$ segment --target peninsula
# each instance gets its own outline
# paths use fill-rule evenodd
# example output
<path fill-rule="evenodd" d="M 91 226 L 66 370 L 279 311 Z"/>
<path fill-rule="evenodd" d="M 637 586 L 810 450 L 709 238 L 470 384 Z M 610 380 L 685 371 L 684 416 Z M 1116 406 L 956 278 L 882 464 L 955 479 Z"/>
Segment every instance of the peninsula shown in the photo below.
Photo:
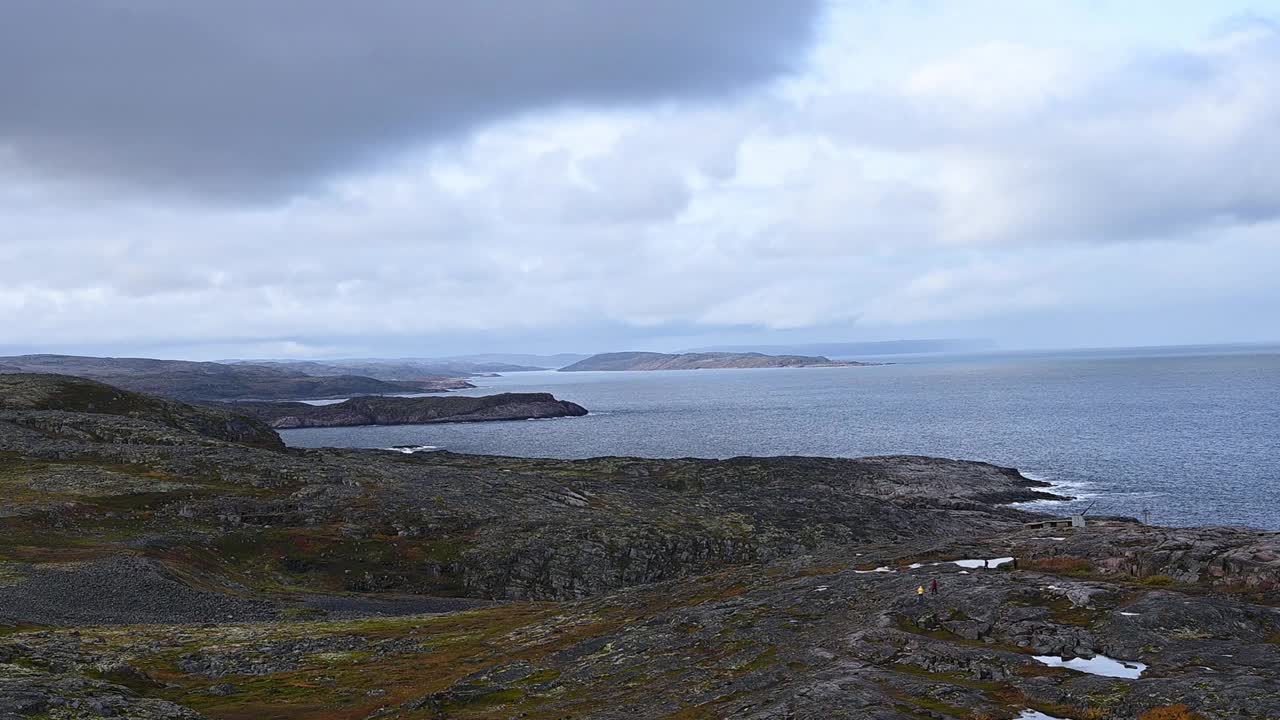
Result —
<path fill-rule="evenodd" d="M 595 355 L 559 369 L 560 372 L 592 371 L 646 371 L 669 370 L 769 368 L 798 367 L 843 367 L 864 366 L 870 364 L 856 361 L 838 361 L 822 356 L 782 355 L 769 355 L 752 352 L 747 353 L 715 352 L 670 354 L 651 352 L 616 352 Z"/>
<path fill-rule="evenodd" d="M 562 401 L 547 393 L 503 393 L 480 397 L 458 396 L 432 397 L 360 397 L 329 405 L 314 405 L 298 402 L 276 403 L 244 402 L 227 405 L 238 412 L 256 417 L 277 429 L 374 425 L 395 425 L 537 419 L 582 416 L 588 414 L 586 409 L 572 402 Z"/>

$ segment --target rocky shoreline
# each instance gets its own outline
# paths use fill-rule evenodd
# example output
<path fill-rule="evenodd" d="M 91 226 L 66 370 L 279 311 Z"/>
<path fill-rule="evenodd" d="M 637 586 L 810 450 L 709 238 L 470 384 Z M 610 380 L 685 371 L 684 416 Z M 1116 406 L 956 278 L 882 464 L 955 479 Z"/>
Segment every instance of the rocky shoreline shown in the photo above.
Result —
<path fill-rule="evenodd" d="M 1042 516 L 1007 504 L 1048 497 L 1046 484 L 990 464 L 921 457 L 541 460 L 428 453 L 284 448 L 260 420 L 55 377 L 27 375 L 0 387 L 0 720 L 36 718 L 845 718 L 963 720 L 1040 716 L 1065 719 L 1226 720 L 1280 717 L 1280 534 L 1239 529 L 1150 527 L 1122 517 L 1050 532 L 1026 526 Z"/>

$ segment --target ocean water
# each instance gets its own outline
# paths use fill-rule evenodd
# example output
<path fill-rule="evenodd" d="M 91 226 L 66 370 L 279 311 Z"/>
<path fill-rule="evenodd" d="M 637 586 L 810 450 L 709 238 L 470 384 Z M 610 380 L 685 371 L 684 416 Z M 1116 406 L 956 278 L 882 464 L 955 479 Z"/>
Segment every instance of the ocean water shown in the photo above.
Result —
<path fill-rule="evenodd" d="M 568 458 L 614 455 L 653 457 L 767 455 L 857 456 L 905 453 L 982 460 L 1019 468 L 1027 476 L 1048 480 L 1079 501 L 1038 505 L 1037 509 L 1062 513 L 1091 506 L 1094 514 L 1124 514 L 1168 525 L 1243 525 L 1280 531 L 1280 347 L 1248 346 L 906 358 L 876 367 L 575 373 L 538 372 L 479 379 L 483 386 L 466 394 L 544 390 L 587 407 L 591 414 L 583 418 L 467 424 L 289 430 L 281 433 L 290 445 L 363 447 L 432 446 L 458 452 Z"/>

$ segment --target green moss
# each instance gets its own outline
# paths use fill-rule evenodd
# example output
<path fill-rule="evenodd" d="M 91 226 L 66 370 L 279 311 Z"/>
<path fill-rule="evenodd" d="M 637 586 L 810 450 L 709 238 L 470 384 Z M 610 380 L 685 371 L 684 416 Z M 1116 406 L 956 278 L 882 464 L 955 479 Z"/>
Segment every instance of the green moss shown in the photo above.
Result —
<path fill-rule="evenodd" d="M 775 647 L 769 647 L 747 663 L 736 668 L 739 671 L 745 673 L 764 669 L 775 665 L 779 662 L 777 648 Z"/>
<path fill-rule="evenodd" d="M 926 711 L 924 717 L 935 717 L 937 713 L 947 717 L 965 720 L 972 717 L 973 713 L 968 709 L 952 705 L 932 697 L 912 695 L 901 692 L 892 692 L 893 696 L 913 709 Z M 927 713 L 935 713 L 932 716 Z"/>
<path fill-rule="evenodd" d="M 1075 605 L 1070 599 L 1060 596 L 1053 596 L 1049 597 L 1040 594 L 1022 596 L 1010 599 L 1011 604 L 1034 607 L 1039 607 L 1047 609 L 1052 621 L 1059 624 L 1086 627 L 1091 625 L 1104 616 L 1104 612 L 1098 609 Z"/>
<path fill-rule="evenodd" d="M 979 640 L 971 640 L 941 627 L 937 628 L 927 628 L 919 626 L 916 622 L 907 617 L 900 615 L 895 619 L 895 627 L 903 631 L 937 640 L 974 647 L 980 647 L 986 649 L 996 649 L 1023 654 L 1027 652 L 1021 648 L 1007 644 L 983 642 Z"/>
<path fill-rule="evenodd" d="M 455 712 L 465 712 L 470 710 L 485 709 L 500 705 L 506 705 L 521 702 L 525 697 L 525 691 L 517 688 L 509 688 L 489 692 L 462 700 L 453 701 L 444 704 L 444 710 Z"/>
<path fill-rule="evenodd" d="M 556 681 L 561 675 L 560 671 L 552 669 L 543 669 L 533 673 L 521 680 L 521 684 L 528 685 L 537 685 L 549 683 Z"/>
<path fill-rule="evenodd" d="M 965 675 L 958 673 L 944 673 L 932 672 L 918 666 L 906 663 L 899 663 L 892 666 L 895 671 L 910 675 L 927 679 L 933 683 L 951 685 L 990 692 L 998 689 L 1000 685 L 994 682 L 974 680 Z"/>
<path fill-rule="evenodd" d="M 329 592 L 394 590 L 448 596 L 463 593 L 460 560 L 471 539 L 462 536 L 422 538 L 375 534 L 365 538 L 347 538 L 337 526 L 299 528 L 248 529 L 224 535 L 208 545 L 188 547 L 180 561 L 202 566 L 205 571 L 232 575 L 240 582 L 265 591 L 321 590 Z"/>

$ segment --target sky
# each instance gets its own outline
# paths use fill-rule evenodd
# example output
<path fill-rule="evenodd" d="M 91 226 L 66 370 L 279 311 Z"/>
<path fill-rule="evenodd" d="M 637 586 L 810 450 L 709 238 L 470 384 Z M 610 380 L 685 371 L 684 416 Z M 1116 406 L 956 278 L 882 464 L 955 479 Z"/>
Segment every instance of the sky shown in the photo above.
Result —
<path fill-rule="evenodd" d="M 866 0 L 616 0 L 474 1 L 238 0 L 9 0 L 0 4 L 0 353 L 57 352 L 190 358 L 436 356 L 473 352 L 667 350 L 713 345 L 946 337 L 989 338 L 1006 349 L 1280 341 L 1280 1 L 1102 0 Z"/>

